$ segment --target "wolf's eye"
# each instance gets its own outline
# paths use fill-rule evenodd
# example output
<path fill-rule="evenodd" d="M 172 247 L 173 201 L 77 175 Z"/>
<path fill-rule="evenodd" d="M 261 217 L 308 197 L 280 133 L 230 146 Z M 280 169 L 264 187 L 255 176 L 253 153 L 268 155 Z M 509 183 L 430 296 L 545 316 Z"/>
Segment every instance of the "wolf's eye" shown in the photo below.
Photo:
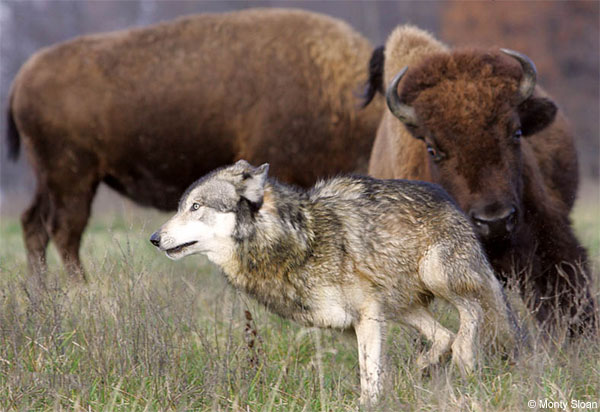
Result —
<path fill-rule="evenodd" d="M 192 204 L 191 209 L 193 211 L 195 211 L 199 209 L 200 208 L 200 204 L 196 202 Z"/>

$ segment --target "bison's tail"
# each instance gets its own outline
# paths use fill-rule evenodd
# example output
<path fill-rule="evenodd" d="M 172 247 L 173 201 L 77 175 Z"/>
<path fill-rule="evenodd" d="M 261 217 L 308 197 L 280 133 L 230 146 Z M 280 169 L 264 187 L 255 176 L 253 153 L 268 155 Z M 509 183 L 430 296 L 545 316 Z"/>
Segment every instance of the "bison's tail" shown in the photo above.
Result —
<path fill-rule="evenodd" d="M 19 156 L 20 148 L 20 137 L 18 129 L 15 122 L 13 113 L 12 104 L 12 97 L 9 103 L 7 114 L 7 124 L 6 137 L 8 153 L 7 153 L 9 160 L 17 160 Z"/>
<path fill-rule="evenodd" d="M 366 107 L 372 100 L 377 92 L 384 93 L 383 77 L 384 61 L 384 46 L 380 46 L 374 50 L 369 62 L 369 77 L 365 86 L 365 90 L 363 94 L 363 100 L 362 107 Z"/>

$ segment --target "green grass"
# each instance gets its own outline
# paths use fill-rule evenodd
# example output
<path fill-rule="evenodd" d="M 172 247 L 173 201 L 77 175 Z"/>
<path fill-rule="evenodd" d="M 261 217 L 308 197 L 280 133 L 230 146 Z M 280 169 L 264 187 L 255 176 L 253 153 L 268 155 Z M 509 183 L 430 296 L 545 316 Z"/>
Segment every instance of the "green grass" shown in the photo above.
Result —
<path fill-rule="evenodd" d="M 342 411 L 358 408 L 359 381 L 356 345 L 337 332 L 308 330 L 273 315 L 252 300 L 228 286 L 216 268 L 198 256 L 174 262 L 157 252 L 146 239 L 167 216 L 138 210 L 125 214 L 92 219 L 84 238 L 82 257 L 90 280 L 87 285 L 74 285 L 67 280 L 52 246 L 49 250 L 49 272 L 45 292 L 26 276 L 25 256 L 18 219 L 4 218 L 0 220 L 0 410 L 125 410 L 232 410 L 236 411 L 281 410 Z M 448 365 L 423 376 L 413 362 L 424 345 L 418 334 L 395 325 L 389 330 L 386 387 L 380 410 L 447 411 L 526 411 L 528 400 L 569 401 L 573 400 L 600 402 L 600 344 L 591 340 L 555 347 L 534 338 L 534 347 L 513 365 L 494 357 L 485 357 L 479 370 L 465 379 Z M 579 236 L 589 249 L 595 268 L 596 292 L 600 253 L 600 219 L 596 204 L 579 205 L 573 220 Z M 443 323 L 456 325 L 455 315 L 443 305 L 436 305 Z M 253 319 L 246 320 L 246 310 Z"/>

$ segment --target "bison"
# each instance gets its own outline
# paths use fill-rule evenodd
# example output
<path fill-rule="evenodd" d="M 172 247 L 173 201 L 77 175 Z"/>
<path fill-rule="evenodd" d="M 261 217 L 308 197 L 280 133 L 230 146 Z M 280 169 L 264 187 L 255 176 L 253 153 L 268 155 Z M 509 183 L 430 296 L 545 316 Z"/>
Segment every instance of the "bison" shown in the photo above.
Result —
<path fill-rule="evenodd" d="M 385 93 L 389 110 L 382 117 L 370 159 L 369 173 L 378 178 L 407 178 L 438 183 L 448 191 L 471 220 L 499 277 L 504 280 L 512 278 L 518 281 L 522 295 L 529 301 L 539 321 L 554 331 L 557 319 L 566 320 L 573 334 L 596 328 L 596 311 L 586 264 L 586 252 L 576 238 L 570 225 L 569 214 L 575 200 L 578 183 L 578 168 L 574 140 L 565 118 L 555 104 L 536 83 L 536 68 L 528 57 L 510 50 L 450 49 L 422 30 L 409 26 L 400 26 L 390 35 L 384 47 L 376 49 L 372 55 L 366 105 L 377 90 Z"/>
<path fill-rule="evenodd" d="M 254 163 L 270 162 L 274 174 L 285 181 L 303 186 L 310 185 L 321 176 L 367 168 L 368 158 L 383 106 L 383 100 L 367 110 L 360 110 L 360 85 L 367 81 L 366 65 L 373 48 L 367 40 L 342 21 L 322 15 L 296 10 L 256 10 L 190 16 L 148 27 L 80 37 L 39 51 L 23 65 L 12 86 L 8 117 L 9 154 L 16 158 L 22 140 L 37 179 L 37 189 L 31 206 L 21 216 L 30 272 L 44 274 L 46 245 L 52 238 L 70 275 L 85 279 L 79 256 L 80 240 L 89 217 L 92 199 L 101 181 L 142 205 L 174 211 L 179 198 L 189 184 L 208 171 L 243 157 Z"/>

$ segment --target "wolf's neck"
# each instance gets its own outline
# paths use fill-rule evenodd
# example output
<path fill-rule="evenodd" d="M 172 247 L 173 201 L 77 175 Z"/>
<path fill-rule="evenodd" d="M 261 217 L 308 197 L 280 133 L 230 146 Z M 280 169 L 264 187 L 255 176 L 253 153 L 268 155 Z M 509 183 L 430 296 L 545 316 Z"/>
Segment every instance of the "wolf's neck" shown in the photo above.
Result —
<path fill-rule="evenodd" d="M 275 182 L 266 184 L 263 202 L 260 209 L 256 214 L 253 226 L 254 231 L 241 249 L 244 253 L 248 269 L 254 268 L 270 272 L 277 267 L 280 271 L 288 268 L 293 270 L 297 269 L 297 265 L 305 260 L 305 256 L 311 246 L 313 236 L 311 228 L 310 206 L 304 193 L 300 192 L 289 187 Z"/>
<path fill-rule="evenodd" d="M 269 182 L 266 186 L 263 203 L 259 211 L 246 221 L 239 224 L 246 226 L 241 229 L 248 235 L 237 241 L 235 270 L 226 271 L 230 282 L 235 286 L 244 290 L 281 315 L 286 316 L 303 306 L 304 298 L 302 291 L 306 288 L 307 279 L 303 279 L 308 271 L 302 270 L 310 259 L 314 235 L 311 226 L 310 206 L 304 193 L 299 192 L 281 184 Z"/>

